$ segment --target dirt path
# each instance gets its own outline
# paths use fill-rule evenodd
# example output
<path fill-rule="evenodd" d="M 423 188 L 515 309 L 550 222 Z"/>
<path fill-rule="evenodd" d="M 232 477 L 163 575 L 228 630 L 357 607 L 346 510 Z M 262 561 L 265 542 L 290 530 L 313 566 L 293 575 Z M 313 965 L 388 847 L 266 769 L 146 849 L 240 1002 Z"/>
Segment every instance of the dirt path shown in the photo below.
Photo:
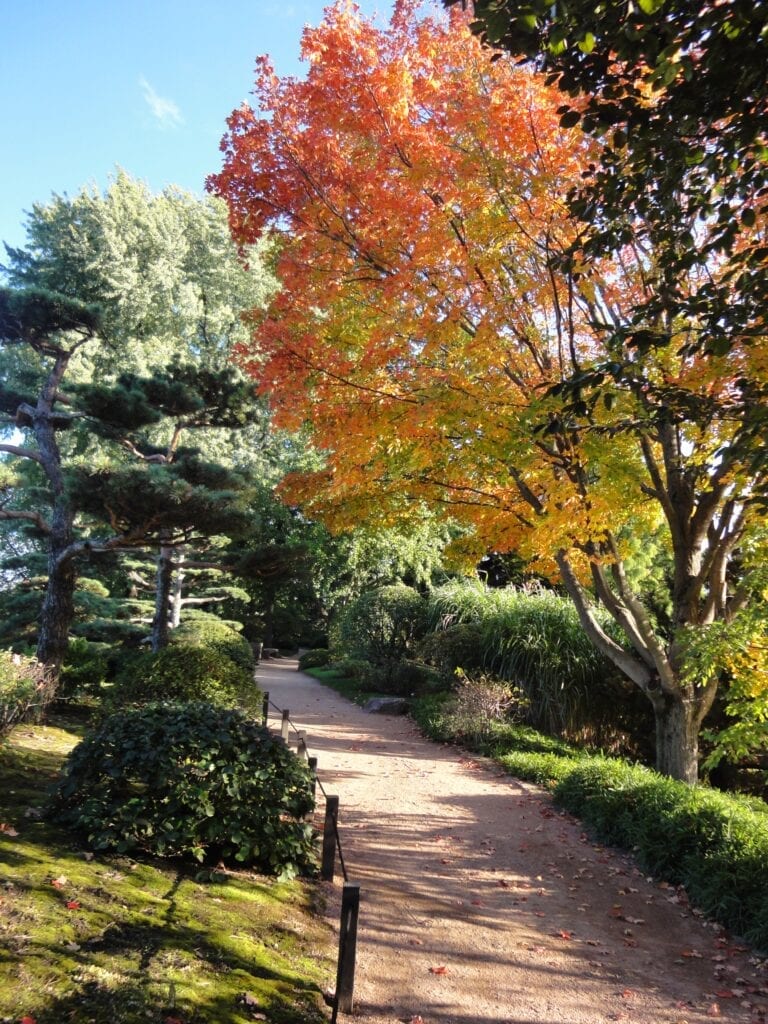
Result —
<path fill-rule="evenodd" d="M 697 916 L 680 891 L 648 881 L 627 856 L 589 841 L 578 822 L 555 807 L 538 787 L 509 778 L 491 763 L 423 739 L 411 720 L 369 714 L 296 670 L 296 662 L 272 661 L 261 665 L 257 677 L 279 707 L 287 707 L 296 726 L 307 730 L 310 753 L 319 757 L 319 774 L 327 792 L 340 796 L 340 829 L 350 880 L 361 883 L 362 899 L 354 1016 L 367 1024 L 559 1024 L 597 1024 L 606 1020 L 637 1024 L 701 1024 L 715 1020 L 756 1024 L 768 1020 L 768 962 Z"/>

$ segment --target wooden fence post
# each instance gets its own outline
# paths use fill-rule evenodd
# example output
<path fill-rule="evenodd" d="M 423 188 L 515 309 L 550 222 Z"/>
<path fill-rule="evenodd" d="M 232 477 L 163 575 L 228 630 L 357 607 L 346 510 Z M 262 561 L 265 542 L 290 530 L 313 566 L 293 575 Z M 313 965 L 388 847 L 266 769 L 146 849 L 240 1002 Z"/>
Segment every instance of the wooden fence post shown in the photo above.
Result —
<path fill-rule="evenodd" d="M 297 734 L 297 756 L 305 760 L 308 760 L 308 750 L 306 740 L 306 731 L 299 731 Z"/>
<path fill-rule="evenodd" d="M 326 799 L 326 806 L 322 848 L 321 879 L 333 882 L 335 866 L 336 834 L 338 819 L 339 797 L 328 795 Z"/>
<path fill-rule="evenodd" d="M 289 732 L 290 724 L 289 720 L 290 714 L 289 710 L 285 709 L 282 711 L 281 734 L 282 739 L 287 743 L 289 738 Z"/>
<path fill-rule="evenodd" d="M 269 707 L 269 691 L 264 693 L 262 708 L 262 725 L 266 728 L 268 723 Z"/>
<path fill-rule="evenodd" d="M 354 986 L 360 895 L 360 884 L 344 883 L 342 899 L 340 923 L 339 952 L 336 987 L 331 1024 L 335 1024 L 339 1010 L 344 1013 L 352 1013 L 353 1009 Z"/>

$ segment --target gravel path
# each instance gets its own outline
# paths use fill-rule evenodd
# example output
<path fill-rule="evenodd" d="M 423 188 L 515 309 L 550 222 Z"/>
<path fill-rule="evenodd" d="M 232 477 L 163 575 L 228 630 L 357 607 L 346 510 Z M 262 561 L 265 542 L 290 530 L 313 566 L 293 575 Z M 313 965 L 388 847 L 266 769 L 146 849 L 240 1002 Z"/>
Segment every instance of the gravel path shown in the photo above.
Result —
<path fill-rule="evenodd" d="M 697 915 L 682 891 L 647 880 L 626 855 L 592 842 L 575 819 L 557 809 L 540 788 L 508 777 L 490 762 L 424 739 L 410 720 L 367 713 L 298 671 L 295 660 L 262 662 L 256 677 L 278 706 L 289 709 L 298 728 L 307 730 L 310 753 L 319 758 L 319 775 L 327 792 L 340 796 L 340 832 L 350 880 L 361 883 L 361 911 L 354 1016 L 340 1019 L 368 1024 L 597 1024 L 606 1020 L 636 1024 L 701 1024 L 715 1020 L 756 1024 L 768 1021 L 768 961 Z M 336 920 L 340 884 L 330 885 L 330 915 Z"/>

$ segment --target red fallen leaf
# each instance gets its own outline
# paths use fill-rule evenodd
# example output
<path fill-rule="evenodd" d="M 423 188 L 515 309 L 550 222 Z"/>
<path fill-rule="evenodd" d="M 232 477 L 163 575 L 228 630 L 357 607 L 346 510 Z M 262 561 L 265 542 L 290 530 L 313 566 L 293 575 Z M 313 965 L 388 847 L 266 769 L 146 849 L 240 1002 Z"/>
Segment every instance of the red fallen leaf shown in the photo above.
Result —
<path fill-rule="evenodd" d="M 450 972 L 449 971 L 448 968 L 444 965 L 429 967 L 429 972 L 438 975 L 444 975 Z"/>
<path fill-rule="evenodd" d="M 423 1018 L 417 1014 L 408 1019 L 408 1024 L 424 1024 Z"/>
<path fill-rule="evenodd" d="M 572 931 L 564 930 L 560 930 L 554 934 L 565 940 L 571 940 L 573 935 Z"/>
<path fill-rule="evenodd" d="M 472 906 L 473 905 L 482 907 L 484 904 L 481 900 L 477 899 L 471 901 Z"/>
<path fill-rule="evenodd" d="M 4 834 L 10 837 L 17 837 L 19 834 L 17 830 L 11 826 L 5 823 L 0 823 L 0 833 Z"/>
<path fill-rule="evenodd" d="M 685 950 L 681 952 L 681 956 L 688 958 L 702 958 L 702 954 L 698 951 L 694 949 L 689 950 Z"/>
<path fill-rule="evenodd" d="M 410 945 L 419 945 L 419 946 L 424 944 L 422 940 L 416 938 L 412 938 L 408 940 Z"/>
<path fill-rule="evenodd" d="M 636 996 L 636 992 L 631 989 L 626 989 L 621 992 L 621 997 L 625 999 L 630 999 Z"/>
<path fill-rule="evenodd" d="M 736 993 L 730 989 L 720 989 L 715 991 L 715 994 L 720 998 L 735 998 Z"/>
<path fill-rule="evenodd" d="M 71 900 L 66 902 L 66 907 L 70 910 L 74 910 L 79 909 L 81 905 L 78 900 Z"/>
<path fill-rule="evenodd" d="M 20 1024 L 37 1024 L 36 1019 L 30 1016 L 23 1016 L 20 1020 Z"/>

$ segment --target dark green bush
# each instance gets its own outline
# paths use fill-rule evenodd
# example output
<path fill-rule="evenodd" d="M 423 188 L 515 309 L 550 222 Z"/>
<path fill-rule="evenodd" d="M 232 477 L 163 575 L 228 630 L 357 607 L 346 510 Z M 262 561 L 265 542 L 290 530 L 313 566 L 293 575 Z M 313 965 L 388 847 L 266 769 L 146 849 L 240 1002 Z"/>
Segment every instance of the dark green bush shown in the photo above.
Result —
<path fill-rule="evenodd" d="M 326 649 L 313 649 L 302 654 L 298 660 L 298 664 L 299 670 L 303 671 L 309 668 L 322 667 L 328 664 L 330 659 L 329 651 Z"/>
<path fill-rule="evenodd" d="M 204 703 L 184 704 L 165 703 L 130 709 L 111 715 L 73 750 L 50 806 L 53 819 L 82 834 L 95 850 L 142 851 L 155 855 L 191 857 L 208 863 L 235 862 L 287 878 L 308 868 L 312 855 L 311 830 L 303 820 L 313 806 L 309 768 L 289 750 L 280 738 L 238 712 Z"/>
<path fill-rule="evenodd" d="M 259 694 L 251 673 L 214 649 L 177 643 L 154 654 L 150 652 L 135 652 L 128 656 L 117 675 L 114 688 L 108 702 L 112 707 L 153 702 L 161 699 L 171 701 L 204 701 L 224 707 L 251 706 Z"/>
<path fill-rule="evenodd" d="M 434 666 L 447 677 L 452 677 L 458 667 L 468 673 L 483 669 L 484 646 L 483 631 L 479 622 L 462 622 L 427 634 L 419 643 L 419 654 L 425 661 Z"/>
<path fill-rule="evenodd" d="M 360 672 L 359 678 L 361 683 L 369 689 L 388 694 L 400 696 L 408 696 L 440 687 L 440 675 L 434 670 L 422 663 L 403 659 L 390 661 L 373 665 L 369 664 Z"/>
<path fill-rule="evenodd" d="M 169 641 L 170 646 L 178 644 L 188 646 L 204 647 L 228 658 L 247 672 L 254 673 L 255 661 L 250 643 L 236 630 L 222 621 L 211 616 L 204 618 L 193 618 L 183 622 L 170 632 Z"/>
<path fill-rule="evenodd" d="M 768 896 L 764 877 L 768 862 L 768 808 L 762 801 L 729 795 L 702 787 L 690 787 L 647 769 L 606 758 L 592 758 L 581 761 L 555 788 L 555 799 L 590 825 L 602 840 L 632 848 L 646 871 L 672 882 L 684 885 L 693 904 L 759 946 L 768 947 Z"/>
<path fill-rule="evenodd" d="M 335 624 L 332 633 L 333 655 L 366 661 L 373 665 L 386 666 L 409 657 L 417 640 L 423 635 L 425 628 L 426 602 L 415 589 L 400 584 L 377 588 L 363 594 L 343 610 Z"/>
<path fill-rule="evenodd" d="M 57 697 L 69 697 L 79 694 L 97 695 L 108 673 L 108 660 L 109 644 L 92 642 L 81 637 L 70 637 L 66 655 L 63 663 Z"/>

